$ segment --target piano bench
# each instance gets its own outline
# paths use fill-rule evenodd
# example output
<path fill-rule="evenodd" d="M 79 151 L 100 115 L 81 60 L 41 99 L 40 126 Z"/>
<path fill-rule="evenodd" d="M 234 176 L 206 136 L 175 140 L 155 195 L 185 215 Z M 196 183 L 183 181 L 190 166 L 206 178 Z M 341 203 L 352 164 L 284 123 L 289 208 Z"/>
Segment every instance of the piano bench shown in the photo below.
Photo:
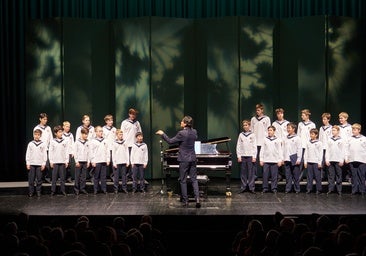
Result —
<path fill-rule="evenodd" d="M 197 179 L 199 188 L 199 191 L 200 197 L 207 198 L 208 185 L 209 179 L 207 175 L 197 175 Z M 191 185 L 187 187 L 189 195 L 190 194 L 194 194 L 193 193 Z M 187 184 L 190 184 L 191 182 L 191 180 L 189 176 L 187 176 Z"/>

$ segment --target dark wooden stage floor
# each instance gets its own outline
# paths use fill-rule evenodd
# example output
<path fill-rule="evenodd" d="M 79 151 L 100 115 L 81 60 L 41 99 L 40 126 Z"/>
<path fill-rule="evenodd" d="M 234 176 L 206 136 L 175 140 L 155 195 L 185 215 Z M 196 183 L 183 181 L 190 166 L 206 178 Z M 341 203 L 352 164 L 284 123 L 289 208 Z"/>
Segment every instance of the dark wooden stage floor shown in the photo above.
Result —
<path fill-rule="evenodd" d="M 280 192 L 276 194 L 268 193 L 264 194 L 260 193 L 252 194 L 246 193 L 238 194 L 239 186 L 239 180 L 231 181 L 232 197 L 226 197 L 225 192 L 226 188 L 223 180 L 219 179 L 208 182 L 206 195 L 202 201 L 202 208 L 196 209 L 193 201 L 188 208 L 182 207 L 179 199 L 179 195 L 174 193 L 169 196 L 164 185 L 163 190 L 161 194 L 161 180 L 149 181 L 147 193 L 124 194 L 120 193 L 116 194 L 78 195 L 72 194 L 72 184 L 67 184 L 67 196 L 58 195 L 51 197 L 49 192 L 50 184 L 44 184 L 42 197 L 27 198 L 27 182 L 0 182 L 0 189 L 1 193 L 0 200 L 1 213 L 9 213 L 24 212 L 30 215 L 47 216 L 64 215 L 139 215 L 147 214 L 152 215 L 232 215 L 270 215 L 278 211 L 287 215 L 330 214 L 344 215 L 353 214 L 366 214 L 366 198 L 360 195 L 351 195 L 349 185 L 344 185 L 344 192 L 342 196 L 335 194 L 328 195 L 324 194 L 319 195 L 302 193 L 298 194 L 291 193 L 287 194 Z M 92 184 L 88 183 L 88 190 L 92 191 Z M 260 192 L 260 181 L 257 186 Z M 111 189 L 111 183 L 108 183 L 109 189 Z M 173 188 L 173 192 L 178 189 Z"/>
<path fill-rule="evenodd" d="M 262 221 L 267 231 L 273 223 L 273 217 L 276 212 L 295 218 L 298 222 L 307 221 L 315 216 L 326 215 L 336 218 L 340 216 L 355 216 L 364 222 L 366 218 L 366 197 L 359 195 L 350 195 L 350 184 L 344 183 L 344 192 L 342 196 L 335 194 L 327 195 L 283 193 L 284 181 L 279 184 L 279 192 L 275 194 L 269 193 L 263 194 L 258 192 L 254 194 L 245 193 L 239 194 L 239 180 L 231 180 L 232 197 L 226 197 L 226 187 L 223 179 L 210 179 L 207 185 L 207 190 L 202 200 L 202 205 L 201 209 L 196 209 L 193 200 L 187 208 L 181 206 L 179 195 L 175 193 L 168 195 L 165 185 L 161 194 L 161 180 L 155 180 L 149 181 L 147 193 L 112 194 L 114 193 L 103 194 L 73 195 L 72 190 L 72 184 L 67 184 L 67 196 L 58 195 L 50 197 L 50 184 L 44 184 L 42 197 L 28 197 L 27 182 L 0 182 L 0 214 L 2 222 L 8 220 L 22 212 L 30 216 L 33 225 L 41 226 L 51 223 L 62 223 L 63 227 L 73 226 L 79 216 L 86 215 L 95 223 L 110 225 L 114 216 L 122 216 L 128 221 L 130 227 L 137 226 L 142 215 L 151 215 L 155 226 L 163 232 L 166 241 L 167 255 L 232 255 L 230 246 L 237 232 L 243 228 L 243 219 L 256 218 Z M 256 185 L 257 191 L 261 191 L 261 183 L 259 180 Z M 92 184 L 88 182 L 88 191 L 92 192 Z M 108 189 L 112 192 L 112 184 L 108 183 Z M 305 191 L 305 182 L 302 182 L 302 191 Z M 323 183 L 324 191 L 326 191 L 326 183 Z M 195 244 L 193 252 L 190 244 Z M 177 188 L 173 186 L 173 191 L 176 192 Z"/>

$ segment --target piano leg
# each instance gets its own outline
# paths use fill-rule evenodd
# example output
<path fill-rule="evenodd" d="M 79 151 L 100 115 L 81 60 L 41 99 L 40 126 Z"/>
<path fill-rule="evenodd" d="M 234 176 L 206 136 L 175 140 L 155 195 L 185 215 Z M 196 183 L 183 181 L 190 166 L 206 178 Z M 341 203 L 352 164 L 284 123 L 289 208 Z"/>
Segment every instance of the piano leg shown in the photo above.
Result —
<path fill-rule="evenodd" d="M 170 186 L 171 182 L 170 181 L 171 177 L 171 173 L 170 170 L 166 170 L 166 187 L 168 196 L 171 196 L 172 194 L 172 190 Z"/>
<path fill-rule="evenodd" d="M 225 173 L 226 179 L 226 195 L 227 197 L 231 197 L 232 196 L 231 187 L 230 182 L 231 184 L 231 170 L 227 170 Z"/>

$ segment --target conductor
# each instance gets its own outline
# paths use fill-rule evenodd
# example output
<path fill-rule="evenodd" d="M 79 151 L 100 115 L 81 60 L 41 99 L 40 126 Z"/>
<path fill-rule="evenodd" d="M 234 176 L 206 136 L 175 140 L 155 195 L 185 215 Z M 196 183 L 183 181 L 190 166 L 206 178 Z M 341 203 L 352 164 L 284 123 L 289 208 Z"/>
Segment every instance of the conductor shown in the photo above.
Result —
<path fill-rule="evenodd" d="M 181 190 L 181 195 L 184 208 L 188 206 L 187 183 L 187 174 L 190 177 L 192 184 L 196 203 L 195 208 L 200 208 L 201 207 L 199 195 L 199 191 L 197 177 L 196 160 L 196 156 L 194 146 L 195 142 L 197 138 L 197 131 L 193 127 L 193 121 L 192 117 L 188 116 L 184 116 L 180 123 L 182 130 L 178 131 L 174 137 L 170 138 L 161 130 L 156 131 L 156 135 L 161 135 L 162 139 L 166 141 L 169 144 L 173 144 L 178 143 L 179 145 L 178 159 L 179 165 L 179 179 Z"/>

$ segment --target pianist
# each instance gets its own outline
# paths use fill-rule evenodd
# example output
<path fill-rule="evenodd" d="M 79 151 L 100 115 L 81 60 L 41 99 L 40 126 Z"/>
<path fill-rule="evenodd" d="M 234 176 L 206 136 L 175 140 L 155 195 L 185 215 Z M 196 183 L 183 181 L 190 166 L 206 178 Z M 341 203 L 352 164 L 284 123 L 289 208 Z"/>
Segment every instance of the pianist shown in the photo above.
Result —
<path fill-rule="evenodd" d="M 182 130 L 178 131 L 176 135 L 171 138 L 166 135 L 163 130 L 159 130 L 155 133 L 161 136 L 163 140 L 170 144 L 179 144 L 178 160 L 179 164 L 179 179 L 181 190 L 181 196 L 184 208 L 188 206 L 187 183 L 187 174 L 190 178 L 192 183 L 196 204 L 196 209 L 201 207 L 199 195 L 199 190 L 197 178 L 196 159 L 196 155 L 194 146 L 197 139 L 197 131 L 193 127 L 193 121 L 192 117 L 188 116 L 184 116 L 180 124 Z"/>

